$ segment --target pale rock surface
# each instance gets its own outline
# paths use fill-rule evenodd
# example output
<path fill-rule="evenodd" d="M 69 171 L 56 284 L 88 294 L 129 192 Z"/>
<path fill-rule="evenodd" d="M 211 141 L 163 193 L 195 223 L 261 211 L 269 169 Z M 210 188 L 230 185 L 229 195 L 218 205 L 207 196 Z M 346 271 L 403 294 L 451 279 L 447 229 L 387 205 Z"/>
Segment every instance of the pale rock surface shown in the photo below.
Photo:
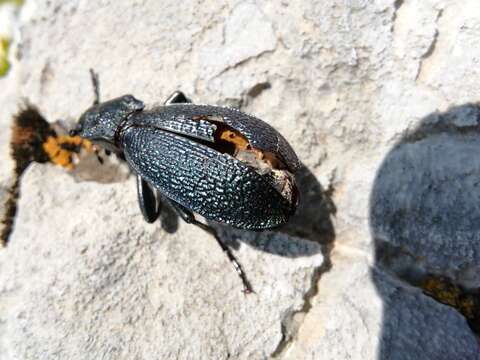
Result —
<path fill-rule="evenodd" d="M 16 29 L 15 23 L 16 19 L 17 7 L 13 4 L 7 3 L 0 6 L 0 36 L 4 39 L 9 39 L 13 38 L 14 34 L 13 34 L 15 27 Z"/>
<path fill-rule="evenodd" d="M 168 236 L 158 226 L 145 224 L 138 210 L 134 179 L 114 184 L 78 183 L 62 169 L 50 166 L 34 165 L 24 174 L 17 224 L 7 251 L 0 253 L 1 334 L 0 353 L 8 359 L 97 358 L 187 358 L 220 359 L 230 356 L 236 358 L 263 358 L 274 352 L 281 338 L 281 323 L 284 317 L 302 307 L 304 293 L 309 289 L 313 269 L 322 265 L 323 257 L 317 244 L 284 237 L 275 238 L 277 247 L 293 246 L 298 252 L 313 254 L 293 260 L 263 251 L 261 245 L 253 246 L 241 245 L 236 253 L 257 292 L 249 296 L 242 295 L 240 280 L 212 237 L 190 226 L 182 225 L 176 235 Z"/>
<path fill-rule="evenodd" d="M 18 88 L 16 84 L 17 74 L 11 70 L 5 78 L 0 78 L 0 88 L 2 91 L 0 98 L 0 125 L 2 129 L 0 132 L 0 194 L 1 210 L 3 208 L 9 188 L 14 181 L 14 163 L 10 156 L 10 147 L 11 125 L 12 118 L 17 111 L 19 105 Z"/>
<path fill-rule="evenodd" d="M 456 311 L 438 303 L 422 294 L 419 290 L 402 284 L 380 270 L 371 268 L 369 261 L 358 253 L 347 251 L 332 254 L 332 261 L 336 269 L 323 276 L 319 284 L 319 294 L 312 302 L 312 308 L 305 317 L 298 333 L 298 339 L 284 353 L 283 359 L 350 359 L 354 360 L 371 359 L 478 359 L 480 348 L 474 335 L 466 325 L 463 317 Z M 378 316 L 383 312 L 384 316 Z"/>
<path fill-rule="evenodd" d="M 102 100 L 131 92 L 148 104 L 161 102 L 174 90 L 181 89 L 196 102 L 235 105 L 268 121 L 289 140 L 310 172 L 305 174 L 303 219 L 296 218 L 286 233 L 252 234 L 220 228 L 224 239 L 240 238 L 235 250 L 258 294 L 243 297 L 238 278 L 210 236 L 183 224 L 171 235 L 159 225 L 143 224 L 136 205 L 133 178 L 110 178 L 109 183 L 86 182 L 52 166 L 34 166 L 25 175 L 16 226 L 8 248 L 0 252 L 0 351 L 2 358 L 143 359 L 157 358 L 322 359 L 479 359 L 479 344 L 464 318 L 456 310 L 438 303 L 413 286 L 412 278 L 433 271 L 466 285 L 478 287 L 478 172 L 478 116 L 463 105 L 480 99 L 480 3 L 476 0 L 413 0 L 264 2 L 132 1 L 27 1 L 24 10 L 16 71 L 1 81 L 1 127 L 6 127 L 22 96 L 37 104 L 48 119 L 77 118 L 94 99 L 87 68 L 93 67 L 100 75 Z M 330 188 L 337 215 L 331 220 L 317 193 Z M 7 135 L 0 131 L 1 160 L 8 159 Z M 334 228 L 333 251 L 326 245 L 325 228 Z M 11 176 L 3 174 L 2 162 L 2 187 Z"/>

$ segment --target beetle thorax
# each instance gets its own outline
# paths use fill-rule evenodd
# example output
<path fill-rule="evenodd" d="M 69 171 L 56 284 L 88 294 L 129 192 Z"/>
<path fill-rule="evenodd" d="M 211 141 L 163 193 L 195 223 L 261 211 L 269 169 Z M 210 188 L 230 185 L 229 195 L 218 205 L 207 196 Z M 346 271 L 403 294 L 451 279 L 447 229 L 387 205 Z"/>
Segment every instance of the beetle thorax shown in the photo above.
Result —
<path fill-rule="evenodd" d="M 75 130 L 81 137 L 102 145 L 102 146 L 114 151 L 120 151 L 117 144 L 119 134 L 122 128 L 127 121 L 131 114 L 140 111 L 144 108 L 144 104 L 130 95 L 125 96 L 95 105 L 86 111 L 80 118 L 78 126 Z"/>

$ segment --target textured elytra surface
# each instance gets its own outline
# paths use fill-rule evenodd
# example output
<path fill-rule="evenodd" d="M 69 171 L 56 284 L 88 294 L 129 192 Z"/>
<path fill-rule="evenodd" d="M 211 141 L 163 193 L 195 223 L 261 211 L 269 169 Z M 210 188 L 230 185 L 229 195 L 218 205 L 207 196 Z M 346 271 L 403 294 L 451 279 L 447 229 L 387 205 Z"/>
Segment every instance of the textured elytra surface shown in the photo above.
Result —
<path fill-rule="evenodd" d="M 403 142 L 429 115 L 479 100 L 479 4 L 477 0 L 420 2 L 411 0 L 270 2 L 198 2 L 150 1 L 110 2 L 54 1 L 46 3 L 27 1 L 26 9 L 34 17 L 22 17 L 22 58 L 13 65 L 16 72 L 1 80 L 0 118 L 3 130 L 22 95 L 38 105 L 47 118 L 77 117 L 93 102 L 87 67 L 94 67 L 101 75 L 101 99 L 110 99 L 129 92 L 149 104 L 162 101 L 179 88 L 197 103 L 235 105 L 273 125 L 289 141 L 308 168 L 300 211 L 307 219 L 292 219 L 294 233 L 313 239 L 321 238 L 317 190 L 333 186 L 333 198 L 336 208 L 334 250 L 325 254 L 332 267 L 318 279 L 318 293 L 307 295 L 309 306 L 291 318 L 291 310 L 303 308 L 303 296 L 311 289 L 312 269 L 320 264 L 317 251 L 301 246 L 307 243 L 280 233 L 237 233 L 242 262 L 257 291 L 264 291 L 255 308 L 237 298 L 238 279 L 217 251 L 210 238 L 183 225 L 171 236 L 158 227 L 133 226 L 127 215 L 136 216 L 134 193 L 127 193 L 123 184 L 112 184 L 117 190 L 81 206 L 77 203 L 87 192 L 96 196 L 109 187 L 73 183 L 50 167 L 34 172 L 35 181 L 24 187 L 22 200 L 54 212 L 61 222 L 56 228 L 51 212 L 40 219 L 46 228 L 37 242 L 39 211 L 28 205 L 21 207 L 9 252 L 2 253 L 2 283 L 10 284 L 0 298 L 2 352 L 15 359 L 53 357 L 68 344 L 70 358 L 151 358 L 158 354 L 177 358 L 270 358 L 274 352 L 278 358 L 366 359 L 417 358 L 423 354 L 435 359 L 479 357 L 478 344 L 466 322 L 456 310 L 432 300 L 407 283 L 411 276 L 425 271 L 422 260 L 411 255 L 417 250 L 427 257 L 434 268 L 473 288 L 478 286 L 475 243 L 467 239 L 476 210 L 476 198 L 462 195 L 448 203 L 460 183 L 475 194 L 475 149 L 465 145 L 465 137 L 453 129 L 475 121 L 465 113 L 459 115 L 451 132 L 430 127 L 415 145 Z M 432 209 L 434 197 L 427 186 L 437 184 L 445 193 L 438 196 L 449 212 L 457 206 L 466 217 L 440 224 L 419 211 L 414 219 L 406 211 L 397 212 L 404 227 L 395 226 L 393 205 L 403 208 Z M 143 231 L 158 231 L 154 246 L 175 248 L 150 261 L 151 247 L 140 251 L 135 241 Z M 376 188 L 390 210 L 384 220 L 378 216 L 372 229 L 370 200 Z M 0 132 L 2 189 L 9 178 L 7 131 Z M 92 251 L 84 264 L 72 245 L 86 241 Z M 430 150 L 444 148 L 449 155 L 425 165 Z M 141 277 L 153 271 L 155 279 L 169 280 L 167 289 Z M 54 193 L 66 191 L 73 202 L 57 201 Z M 152 302 L 139 288 L 147 283 L 153 290 Z M 451 258 L 450 253 L 460 250 L 468 256 Z M 400 171 L 409 164 L 420 173 Z M 220 279 L 212 292 L 212 273 Z M 279 305 L 278 292 L 290 299 Z M 454 174 L 468 174 L 468 179 L 459 180 Z M 426 194 L 426 203 L 412 194 Z M 381 269 L 372 279 L 370 268 Z M 119 237 L 125 246 L 113 247 Z M 90 274 L 69 279 L 76 272 Z M 66 216 L 74 210 L 83 217 Z M 399 174 L 404 183 L 388 175 Z M 292 267 L 303 267 L 295 276 Z M 52 177 L 61 179 L 49 187 Z M 429 235 L 438 230 L 438 240 Z M 424 172 L 430 165 L 432 177 Z M 433 220 L 434 228 L 423 226 Z M 467 264 L 464 272 L 455 268 Z"/>
<path fill-rule="evenodd" d="M 123 131 L 121 142 L 127 161 L 140 176 L 159 189 L 165 196 L 202 215 L 209 219 L 227 223 L 239 228 L 252 229 L 270 228 L 285 223 L 293 211 L 292 206 L 272 185 L 253 170 L 227 154 L 222 154 L 194 141 L 158 129 L 144 128 L 132 126 Z"/>
<path fill-rule="evenodd" d="M 145 114 L 142 113 L 132 118 L 133 121 L 162 127 L 163 122 L 166 120 L 176 121 L 177 119 L 184 120 L 193 120 L 204 117 L 209 118 L 213 121 L 223 122 L 239 132 L 246 137 L 250 144 L 255 148 L 278 155 L 288 168 L 293 172 L 297 170 L 300 165 L 297 157 L 294 151 L 282 135 L 265 122 L 252 116 L 233 109 L 208 105 L 194 105 L 190 104 L 184 105 L 177 104 L 168 106 L 155 108 Z"/>
<path fill-rule="evenodd" d="M 158 111 L 166 108 L 164 107 L 151 111 L 144 111 L 131 119 L 136 125 L 147 126 L 154 128 L 162 129 L 179 134 L 194 138 L 205 140 L 210 142 L 214 142 L 214 133 L 217 128 L 215 124 L 206 120 L 193 120 L 184 116 L 171 116 L 168 112 L 159 116 Z"/>

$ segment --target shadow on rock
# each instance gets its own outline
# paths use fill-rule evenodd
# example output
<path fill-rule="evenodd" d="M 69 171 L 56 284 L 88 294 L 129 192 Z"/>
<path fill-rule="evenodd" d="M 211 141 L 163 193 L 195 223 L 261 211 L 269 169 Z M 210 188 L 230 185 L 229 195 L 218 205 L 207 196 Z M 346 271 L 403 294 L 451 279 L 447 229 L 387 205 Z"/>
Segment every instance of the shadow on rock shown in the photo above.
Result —
<path fill-rule="evenodd" d="M 427 358 L 446 359 L 456 358 L 469 359 L 478 358 L 478 350 L 473 333 L 465 324 L 465 318 L 472 329 L 478 329 L 480 321 L 478 290 L 480 286 L 480 199 L 480 106 L 472 104 L 454 107 L 443 113 L 434 113 L 424 118 L 416 129 L 405 134 L 387 155 L 377 173 L 370 201 L 370 225 L 375 241 L 375 252 L 376 268 L 391 275 L 395 280 L 408 286 L 419 288 L 422 292 L 399 291 L 395 285 L 387 285 L 384 276 L 379 276 L 377 270 L 372 271 L 372 277 L 384 302 L 384 311 L 379 359 Z M 456 310 L 447 309 L 437 303 L 448 305 Z"/>
<path fill-rule="evenodd" d="M 333 246 L 335 235 L 332 217 L 335 213 L 336 209 L 331 198 L 331 190 L 325 190 L 312 173 L 303 165 L 296 175 L 297 184 L 300 192 L 300 198 L 299 205 L 295 214 L 288 223 L 278 228 L 267 231 L 250 231 L 235 229 L 224 225 L 209 223 L 216 228 L 221 238 L 233 248 L 237 248 L 240 241 L 266 252 L 286 257 L 296 257 L 307 256 L 322 252 L 325 257 L 325 264 L 329 263 L 329 254 Z M 302 241 L 302 239 L 310 241 Z"/>

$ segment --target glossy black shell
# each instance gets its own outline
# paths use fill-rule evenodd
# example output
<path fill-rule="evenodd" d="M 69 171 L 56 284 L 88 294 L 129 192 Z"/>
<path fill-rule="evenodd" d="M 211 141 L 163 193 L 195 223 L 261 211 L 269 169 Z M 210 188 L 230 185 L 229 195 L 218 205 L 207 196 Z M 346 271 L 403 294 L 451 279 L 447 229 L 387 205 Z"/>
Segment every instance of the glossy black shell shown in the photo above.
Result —
<path fill-rule="evenodd" d="M 122 132 L 120 145 L 128 162 L 135 172 L 172 200 L 208 219 L 227 223 L 238 228 L 251 229 L 262 229 L 274 227 L 286 222 L 294 211 L 296 204 L 291 204 L 264 178 L 253 169 L 228 154 L 221 153 L 207 146 L 204 142 L 213 141 L 214 121 L 221 121 L 244 134 L 252 145 L 260 149 L 278 154 L 293 173 L 298 167 L 298 159 L 288 143 L 277 131 L 263 121 L 233 109 L 204 105 L 180 105 L 174 104 L 136 113 L 130 117 Z M 209 117 L 213 122 L 201 120 Z"/>
<path fill-rule="evenodd" d="M 174 122 L 190 120 L 198 122 L 198 118 L 209 118 L 214 121 L 220 121 L 237 130 L 245 136 L 253 147 L 279 155 L 285 164 L 292 173 L 296 171 L 300 166 L 299 160 L 290 145 L 282 135 L 267 123 L 255 117 L 242 112 L 236 109 L 209 105 L 179 104 L 171 104 L 173 105 L 162 106 L 136 114 L 134 121 L 162 128 L 166 122 Z"/>
<path fill-rule="evenodd" d="M 209 219 L 227 223 L 239 228 L 250 229 L 260 229 L 273 227 L 286 222 L 293 209 L 291 204 L 263 178 L 253 170 L 229 155 L 220 153 L 194 141 L 159 129 L 139 127 L 130 127 L 124 131 L 122 139 L 123 148 L 126 159 L 135 172 L 171 199 Z"/>

